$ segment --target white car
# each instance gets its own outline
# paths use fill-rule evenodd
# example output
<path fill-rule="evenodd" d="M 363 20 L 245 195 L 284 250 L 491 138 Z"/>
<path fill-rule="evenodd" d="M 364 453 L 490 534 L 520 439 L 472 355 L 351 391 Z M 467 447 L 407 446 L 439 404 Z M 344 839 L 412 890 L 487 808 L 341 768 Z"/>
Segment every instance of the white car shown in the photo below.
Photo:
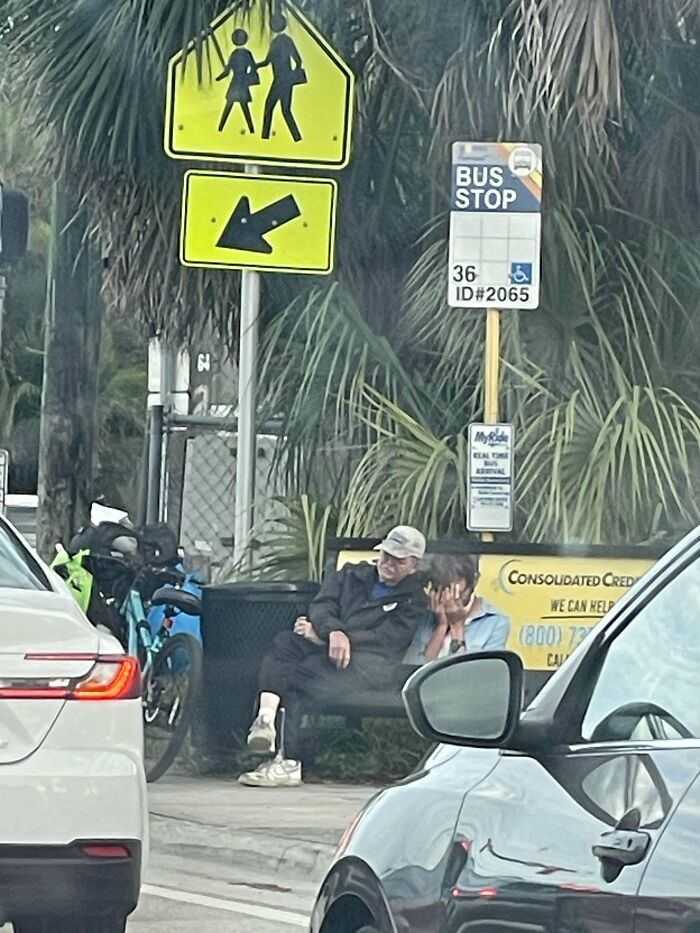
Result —
<path fill-rule="evenodd" d="M 9 523 L 0 517 L 0 925 L 13 922 L 15 933 L 123 933 L 128 915 L 137 905 L 147 847 L 148 812 L 143 761 L 143 734 L 139 668 L 135 660 L 125 655 L 116 639 L 93 627 L 85 618 L 63 583 L 25 544 Z"/>

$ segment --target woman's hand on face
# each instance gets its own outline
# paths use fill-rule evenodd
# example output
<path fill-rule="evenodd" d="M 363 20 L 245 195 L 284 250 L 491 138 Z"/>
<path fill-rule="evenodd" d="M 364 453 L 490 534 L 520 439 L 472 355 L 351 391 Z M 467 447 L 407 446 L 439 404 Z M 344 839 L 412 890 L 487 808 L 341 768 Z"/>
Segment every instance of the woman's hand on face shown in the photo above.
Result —
<path fill-rule="evenodd" d="M 431 611 L 436 615 L 436 624 L 437 628 L 447 630 L 448 624 L 442 599 L 442 590 L 431 589 L 429 593 L 429 603 Z"/>
<path fill-rule="evenodd" d="M 442 602 L 445 615 L 448 624 L 454 635 L 455 633 L 460 637 L 460 641 L 463 636 L 464 628 L 468 615 L 469 607 L 465 606 L 462 595 L 457 584 L 453 584 L 442 591 Z"/>

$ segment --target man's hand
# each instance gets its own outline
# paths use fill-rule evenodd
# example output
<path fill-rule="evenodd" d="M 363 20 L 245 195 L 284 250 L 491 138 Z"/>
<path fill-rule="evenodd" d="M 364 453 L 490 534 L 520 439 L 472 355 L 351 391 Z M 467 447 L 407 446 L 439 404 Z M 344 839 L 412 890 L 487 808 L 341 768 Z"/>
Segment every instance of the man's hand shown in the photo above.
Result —
<path fill-rule="evenodd" d="M 295 634 L 300 635 L 318 646 L 324 645 L 323 640 L 319 637 L 314 628 L 312 623 L 307 618 L 298 618 L 295 623 L 294 630 Z"/>
<path fill-rule="evenodd" d="M 336 664 L 337 669 L 344 669 L 348 667 L 351 657 L 351 645 L 348 637 L 343 631 L 332 631 L 329 637 L 329 659 Z"/>

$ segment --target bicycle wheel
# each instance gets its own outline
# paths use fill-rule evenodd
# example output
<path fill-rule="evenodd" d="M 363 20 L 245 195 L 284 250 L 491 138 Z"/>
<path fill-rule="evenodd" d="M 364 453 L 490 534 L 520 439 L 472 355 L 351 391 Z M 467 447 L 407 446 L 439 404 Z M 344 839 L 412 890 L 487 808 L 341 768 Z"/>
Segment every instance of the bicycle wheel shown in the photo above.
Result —
<path fill-rule="evenodd" d="M 153 782 L 159 779 L 173 763 L 183 744 L 194 714 L 197 695 L 202 674 L 202 649 L 200 643 L 192 636 L 185 634 L 177 634 L 168 638 L 161 649 L 155 656 L 145 686 L 143 702 L 145 744 L 145 764 L 147 780 Z"/>

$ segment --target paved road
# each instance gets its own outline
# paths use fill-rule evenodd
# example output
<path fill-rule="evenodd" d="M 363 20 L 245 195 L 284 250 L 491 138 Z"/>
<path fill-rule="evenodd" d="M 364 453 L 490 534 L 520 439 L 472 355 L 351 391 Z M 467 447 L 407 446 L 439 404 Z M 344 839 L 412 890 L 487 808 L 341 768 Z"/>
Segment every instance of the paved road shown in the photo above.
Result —
<path fill-rule="evenodd" d="M 262 872 L 224 861 L 217 863 L 208 856 L 201 858 L 194 852 L 188 855 L 170 855 L 161 849 L 154 853 L 141 903 L 128 926 L 129 933 L 188 933 L 195 929 L 200 933 L 218 933 L 223 930 L 244 933 L 272 933 L 308 929 L 308 919 L 317 883 L 302 880 L 293 872 L 271 870 L 267 878 Z"/>
<path fill-rule="evenodd" d="M 205 896 L 198 892 L 202 886 L 197 880 L 187 879 L 185 889 L 177 891 L 152 885 L 147 886 L 141 905 L 127 926 L 129 933 L 191 933 L 195 929 L 200 933 L 231 933 L 234 929 L 238 933 L 278 933 L 285 930 L 308 930 L 309 904 L 300 905 L 294 896 L 286 904 L 284 897 L 278 897 L 276 908 L 270 907 L 270 899 L 262 892 L 247 891 L 235 892 L 223 885 Z"/>
<path fill-rule="evenodd" d="M 277 933 L 308 929 L 308 919 L 319 884 L 334 849 L 348 823 L 375 790 L 371 788 L 312 785 L 305 788 L 272 790 L 242 789 L 228 780 L 166 779 L 150 788 L 152 853 L 141 905 L 128 924 L 129 933 L 252 933 Z"/>

